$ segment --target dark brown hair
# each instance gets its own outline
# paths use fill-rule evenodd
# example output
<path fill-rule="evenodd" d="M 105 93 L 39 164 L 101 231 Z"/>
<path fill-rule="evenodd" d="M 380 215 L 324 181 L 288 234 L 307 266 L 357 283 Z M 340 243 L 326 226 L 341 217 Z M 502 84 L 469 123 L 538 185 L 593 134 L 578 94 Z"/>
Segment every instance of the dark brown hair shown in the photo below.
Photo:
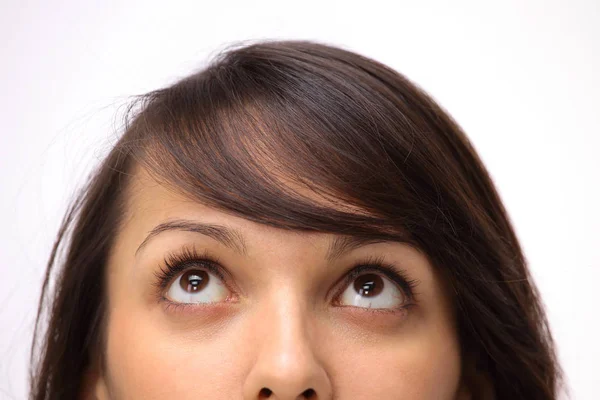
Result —
<path fill-rule="evenodd" d="M 49 260 L 36 323 L 36 338 L 32 352 L 32 400 L 77 398 L 85 371 L 93 361 L 94 349 L 101 349 L 106 304 L 105 265 L 125 208 L 125 189 L 135 166 L 142 166 L 167 185 L 203 203 L 257 222 L 285 229 L 381 237 L 410 243 L 426 254 L 452 290 L 462 351 L 472 370 L 487 376 L 497 399 L 555 399 L 561 378 L 552 339 L 539 295 L 526 266 L 526 261 L 506 211 L 486 169 L 460 127 L 429 96 L 397 72 L 373 60 L 340 48 L 307 41 L 266 41 L 224 50 L 210 65 L 168 87 L 140 96 L 129 106 L 124 133 L 67 211 Z M 344 209 L 319 205 L 296 192 L 285 181 L 309 188 L 335 204 L 349 206 Z"/>

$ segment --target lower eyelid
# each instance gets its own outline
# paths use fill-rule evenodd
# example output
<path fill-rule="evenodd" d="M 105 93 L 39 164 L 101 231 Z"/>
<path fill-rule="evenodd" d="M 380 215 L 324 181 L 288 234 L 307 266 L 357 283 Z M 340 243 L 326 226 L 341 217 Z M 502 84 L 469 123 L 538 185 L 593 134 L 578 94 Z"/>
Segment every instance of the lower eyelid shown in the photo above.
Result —
<path fill-rule="evenodd" d="M 206 319 L 221 319 L 225 317 L 229 314 L 234 313 L 238 311 L 235 306 L 238 302 L 198 303 L 177 303 L 163 297 L 160 302 L 166 315 L 179 319 L 180 317 L 182 321 L 191 322 L 195 320 L 200 321 L 206 321 Z"/>
<path fill-rule="evenodd" d="M 412 302 L 408 302 L 400 307 L 390 308 L 363 308 L 367 313 L 382 314 L 395 314 L 401 316 L 406 315 L 412 312 L 417 305 L 417 304 Z"/>
<path fill-rule="evenodd" d="M 160 300 L 164 309 L 168 314 L 188 316 L 196 314 L 200 317 L 213 316 L 221 315 L 228 311 L 233 311 L 230 306 L 241 303 L 235 300 L 230 300 L 212 303 L 179 303 L 162 296 Z M 381 316 L 385 316 L 406 319 L 412 311 L 418 304 L 410 302 L 401 307 L 391 308 L 371 308 L 343 305 L 335 305 L 334 307 L 339 311 L 343 311 L 347 312 L 351 315 L 358 316 L 364 316 L 369 315 L 374 317 Z"/>

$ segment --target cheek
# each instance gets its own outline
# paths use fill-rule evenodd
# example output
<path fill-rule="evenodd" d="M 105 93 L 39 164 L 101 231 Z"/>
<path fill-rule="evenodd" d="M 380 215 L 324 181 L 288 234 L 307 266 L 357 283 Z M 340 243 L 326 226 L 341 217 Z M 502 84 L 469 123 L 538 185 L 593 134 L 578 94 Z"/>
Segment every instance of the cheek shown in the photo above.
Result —
<path fill-rule="evenodd" d="M 239 372 L 235 368 L 240 365 L 239 354 L 235 354 L 228 343 L 227 337 L 196 337 L 184 336 L 167 328 L 167 324 L 157 324 L 150 314 L 121 312 L 113 309 L 113 313 L 109 320 L 107 350 L 108 385 L 116 399 L 161 399 L 234 398 L 232 382 L 240 381 Z"/>
<path fill-rule="evenodd" d="M 330 366 L 331 374 L 336 377 L 336 388 L 340 394 L 340 398 L 364 399 L 443 400 L 455 400 L 460 384 L 461 366 L 460 345 L 453 325 L 449 322 L 447 314 L 413 318 L 395 332 L 387 332 L 383 335 L 371 332 L 358 335 L 345 335 L 341 332 L 332 331 L 327 340 L 328 344 L 326 359 L 335 360 Z"/>
<path fill-rule="evenodd" d="M 415 340 L 409 340 L 396 346 L 373 351 L 369 358 L 372 368 L 368 368 L 371 380 L 378 381 L 383 398 L 383 393 L 394 394 L 398 396 L 389 398 L 422 399 L 453 399 L 458 389 L 460 373 L 460 362 L 458 350 L 451 341 L 433 341 L 426 338 L 420 338 Z"/>
<path fill-rule="evenodd" d="M 348 349 L 346 354 L 350 354 L 339 364 L 344 368 L 338 372 L 341 398 L 365 399 L 369 398 L 384 399 L 429 400 L 454 400 L 458 388 L 460 376 L 460 360 L 458 350 L 451 342 L 443 343 L 424 340 L 408 340 L 395 344 L 375 346 L 371 348 L 360 348 Z"/>
<path fill-rule="evenodd" d="M 116 399 L 142 398 L 147 399 L 194 399 L 198 398 L 229 399 L 238 398 L 245 375 L 244 371 L 253 357 L 245 355 L 243 349 L 248 347 L 240 343 L 239 333 L 243 326 L 227 326 L 218 333 L 193 337 L 159 327 L 146 316 L 135 317 L 128 313 L 115 310 L 109 322 L 109 333 L 107 347 L 109 385 Z M 320 333 L 320 357 L 325 365 L 338 398 L 360 399 L 453 400 L 458 389 L 460 365 L 459 349 L 452 331 L 443 328 L 426 332 L 418 330 L 393 337 L 379 337 L 375 340 L 364 340 L 354 335 L 340 335 L 334 327 Z"/>

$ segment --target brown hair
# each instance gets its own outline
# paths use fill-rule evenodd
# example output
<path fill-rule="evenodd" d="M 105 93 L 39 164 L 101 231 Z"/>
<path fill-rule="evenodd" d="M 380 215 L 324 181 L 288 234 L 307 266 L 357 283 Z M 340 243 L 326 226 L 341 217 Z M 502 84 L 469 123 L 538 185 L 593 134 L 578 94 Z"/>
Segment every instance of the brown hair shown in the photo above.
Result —
<path fill-rule="evenodd" d="M 424 251 L 452 289 L 462 350 L 472 369 L 488 376 L 496 399 L 555 399 L 561 375 L 540 297 L 527 268 L 526 261 L 506 211 L 483 164 L 460 127 L 429 96 L 397 72 L 377 62 L 344 49 L 308 41 L 265 41 L 223 51 L 209 66 L 165 88 L 140 96 L 130 106 L 124 133 L 67 211 L 49 260 L 36 322 L 36 337 L 32 354 L 32 400 L 77 398 L 85 371 L 93 360 L 94 349 L 101 349 L 106 290 L 104 275 L 107 258 L 124 212 L 124 190 L 135 165 L 144 166 L 157 178 L 194 199 L 254 221 L 285 229 L 361 235 L 404 241 Z M 357 212 L 319 205 L 283 184 L 282 179 L 310 188 L 337 204 L 348 205 Z M 50 282 L 62 248 L 65 252 L 53 286 Z M 46 303 L 49 307 L 47 324 L 42 322 Z"/>

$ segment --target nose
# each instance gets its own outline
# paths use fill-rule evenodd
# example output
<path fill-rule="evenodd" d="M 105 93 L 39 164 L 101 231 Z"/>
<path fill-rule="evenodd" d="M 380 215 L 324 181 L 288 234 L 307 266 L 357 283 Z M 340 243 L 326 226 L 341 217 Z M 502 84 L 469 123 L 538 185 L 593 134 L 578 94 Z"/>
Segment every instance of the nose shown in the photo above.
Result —
<path fill-rule="evenodd" d="M 254 320 L 254 338 L 256 345 L 254 362 L 244 384 L 244 400 L 330 400 L 332 396 L 332 389 L 329 377 L 324 367 L 315 355 L 316 342 L 314 335 L 307 323 L 308 318 L 301 303 L 283 293 L 280 299 L 271 301 L 269 305 L 258 312 Z"/>

